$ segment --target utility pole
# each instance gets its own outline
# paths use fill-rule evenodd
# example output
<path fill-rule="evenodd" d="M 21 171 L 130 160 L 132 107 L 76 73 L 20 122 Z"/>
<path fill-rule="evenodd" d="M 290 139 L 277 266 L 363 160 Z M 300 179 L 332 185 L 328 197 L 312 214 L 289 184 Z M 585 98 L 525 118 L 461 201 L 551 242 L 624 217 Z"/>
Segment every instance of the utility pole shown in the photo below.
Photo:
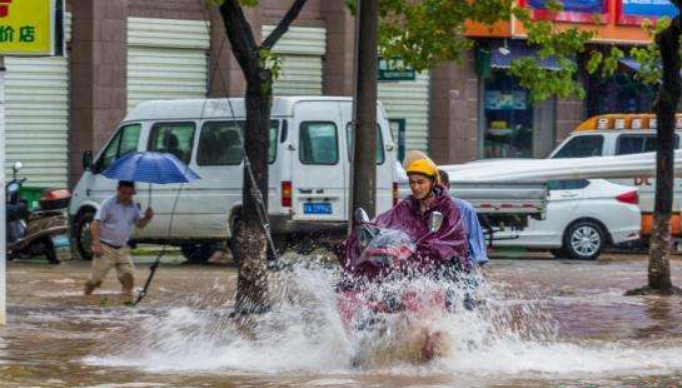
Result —
<path fill-rule="evenodd" d="M 351 183 L 352 191 L 352 198 L 349 210 L 351 225 L 355 209 L 364 208 L 372 219 L 376 212 L 376 181 L 377 111 L 378 15 L 378 0 L 358 0 L 355 42 L 356 51 L 355 76 L 355 92 L 353 104 L 354 121 L 353 130 L 354 134 Z"/>

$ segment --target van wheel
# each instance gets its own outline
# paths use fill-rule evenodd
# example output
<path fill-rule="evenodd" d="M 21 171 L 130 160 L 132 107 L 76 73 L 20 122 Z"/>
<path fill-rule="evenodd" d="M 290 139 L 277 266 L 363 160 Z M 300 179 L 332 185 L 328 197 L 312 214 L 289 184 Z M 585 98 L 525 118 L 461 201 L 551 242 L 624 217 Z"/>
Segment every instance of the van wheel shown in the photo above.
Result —
<path fill-rule="evenodd" d="M 218 248 L 214 243 L 190 243 L 181 245 L 181 251 L 183 255 L 187 260 L 187 263 L 192 264 L 206 264 L 208 260 Z"/>
<path fill-rule="evenodd" d="M 95 212 L 91 210 L 87 210 L 78 216 L 75 227 L 75 242 L 76 252 L 79 257 L 84 260 L 91 260 L 93 256 L 91 248 L 91 243 L 92 243 L 90 231 L 90 226 L 93 220 L 94 220 Z"/>
<path fill-rule="evenodd" d="M 569 227 L 564 237 L 564 242 L 563 249 L 571 258 L 579 260 L 595 260 L 604 248 L 606 244 L 606 237 L 600 226 L 594 222 L 590 221 L 579 221 Z"/>

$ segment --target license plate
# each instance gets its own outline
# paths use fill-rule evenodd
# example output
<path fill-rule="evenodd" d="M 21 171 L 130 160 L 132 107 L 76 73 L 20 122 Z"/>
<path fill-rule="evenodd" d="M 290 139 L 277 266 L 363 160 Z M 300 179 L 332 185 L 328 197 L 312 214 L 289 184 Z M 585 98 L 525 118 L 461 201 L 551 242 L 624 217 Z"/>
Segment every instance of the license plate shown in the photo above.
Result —
<path fill-rule="evenodd" d="M 304 214 L 328 214 L 328 215 L 332 214 L 332 207 L 331 203 L 304 203 Z"/>

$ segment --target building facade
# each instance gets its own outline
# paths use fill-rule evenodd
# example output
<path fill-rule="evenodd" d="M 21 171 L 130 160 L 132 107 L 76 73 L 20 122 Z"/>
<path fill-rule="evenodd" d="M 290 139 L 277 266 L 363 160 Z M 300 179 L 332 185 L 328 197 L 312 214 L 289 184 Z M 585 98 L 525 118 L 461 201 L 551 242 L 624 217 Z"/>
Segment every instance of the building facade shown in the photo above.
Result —
<path fill-rule="evenodd" d="M 206 8 L 201 0 L 69 0 L 67 4 L 67 57 L 27 59 L 7 58 L 7 165 L 19 159 L 26 167 L 22 174 L 28 178 L 30 186 L 72 186 L 82 174 L 81 156 L 84 151 L 100 149 L 129 109 L 142 101 L 154 99 L 221 97 L 242 97 L 245 84 L 238 65 L 231 54 L 221 18 L 215 6 Z M 400 149 L 421 149 L 427 151 L 440 163 L 458 163 L 480 158 L 517 157 L 543 157 L 580 122 L 588 115 L 621 109 L 649 110 L 650 102 L 637 85 L 628 84 L 629 92 L 622 91 L 618 79 L 609 80 L 586 78 L 587 99 L 555 99 L 534 105 L 508 71 L 510 59 L 527 53 L 523 32 L 513 20 L 485 33 L 470 31 L 477 44 L 463 63 L 445 65 L 407 80 L 379 82 L 379 98 L 385 106 Z M 283 60 L 282 71 L 275 84 L 275 95 L 353 95 L 353 73 L 354 20 L 343 1 L 309 0 L 295 24 L 273 49 Z M 291 4 L 291 0 L 262 0 L 259 7 L 247 9 L 246 13 L 258 40 L 271 31 Z M 597 44 L 640 44 L 646 42 L 637 25 L 620 26 L 615 19 L 604 26 Z M 490 54 L 490 71 L 483 74 L 478 63 L 482 50 Z M 597 0 L 610 10 L 627 0 Z M 499 56 L 501 46 L 509 50 L 509 55 Z"/>

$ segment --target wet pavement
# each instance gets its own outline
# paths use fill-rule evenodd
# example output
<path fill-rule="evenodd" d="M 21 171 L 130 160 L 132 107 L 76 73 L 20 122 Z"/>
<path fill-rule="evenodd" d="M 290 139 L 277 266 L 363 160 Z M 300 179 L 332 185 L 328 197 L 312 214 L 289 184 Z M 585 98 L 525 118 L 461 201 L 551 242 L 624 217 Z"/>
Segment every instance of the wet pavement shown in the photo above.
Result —
<path fill-rule="evenodd" d="M 339 326 L 330 298 L 333 273 L 319 269 L 300 269 L 287 274 L 286 290 L 293 287 L 316 296 L 294 308 L 282 309 L 255 328 L 256 336 L 242 335 L 227 317 L 236 281 L 236 270 L 228 266 L 194 266 L 166 264 L 159 271 L 148 296 L 137 308 L 125 307 L 117 296 L 118 286 L 113 272 L 96 295 L 86 297 L 80 294 L 88 272 L 88 263 L 68 262 L 56 267 L 38 263 L 8 263 L 8 325 L 0 330 L 0 386 L 14 387 L 234 387 L 286 386 L 297 387 L 446 387 L 682 387 L 682 297 L 623 297 L 623 291 L 645 284 L 647 263 L 643 256 L 610 255 L 598 262 L 547 260 L 533 254 L 520 260 L 496 259 L 486 268 L 489 284 L 487 313 L 464 313 L 449 317 L 439 324 L 446 325 L 452 338 L 452 354 L 424 365 L 399 364 L 360 368 L 350 362 L 350 345 Z M 672 261 L 674 281 L 682 285 L 682 260 Z M 148 264 L 140 264 L 136 270 L 138 282 L 148 274 Z"/>

